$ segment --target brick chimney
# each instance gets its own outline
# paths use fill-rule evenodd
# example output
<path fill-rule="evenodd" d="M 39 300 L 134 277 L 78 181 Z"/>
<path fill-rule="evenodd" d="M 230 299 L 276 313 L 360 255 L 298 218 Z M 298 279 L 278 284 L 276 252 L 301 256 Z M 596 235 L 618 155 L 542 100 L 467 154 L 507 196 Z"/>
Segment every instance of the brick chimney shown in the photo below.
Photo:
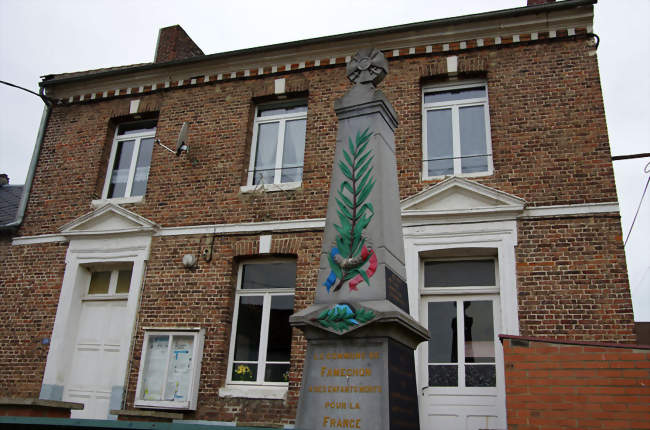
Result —
<path fill-rule="evenodd" d="M 182 28 L 179 24 L 170 27 L 160 28 L 155 55 L 154 63 L 161 63 L 204 55 L 203 51 L 198 47 Z"/>
<path fill-rule="evenodd" d="M 556 1 L 554 0 L 527 0 L 527 6 L 533 6 L 545 4 L 549 3 L 553 3 Z"/>

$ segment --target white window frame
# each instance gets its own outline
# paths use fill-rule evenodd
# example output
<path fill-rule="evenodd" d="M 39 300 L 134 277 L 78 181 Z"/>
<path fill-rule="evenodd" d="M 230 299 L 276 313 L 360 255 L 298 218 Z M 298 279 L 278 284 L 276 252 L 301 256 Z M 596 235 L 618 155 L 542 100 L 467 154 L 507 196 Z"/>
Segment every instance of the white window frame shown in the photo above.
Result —
<path fill-rule="evenodd" d="M 152 131 L 128 134 L 122 136 L 118 135 L 120 128 L 130 124 L 131 123 L 123 123 L 116 127 L 107 169 L 101 201 L 109 201 L 113 203 L 135 203 L 143 200 L 144 195 L 140 196 L 131 196 L 133 182 L 135 174 L 137 161 L 140 150 L 141 139 L 155 138 L 157 127 Z M 109 188 L 115 159 L 120 142 L 128 141 L 135 140 L 133 152 L 131 160 L 125 193 L 123 197 L 108 197 Z M 93 204 L 98 203 L 94 200 Z"/>
<path fill-rule="evenodd" d="M 272 296 L 295 296 L 295 288 L 277 288 L 245 290 L 241 288 L 243 279 L 243 266 L 249 264 L 296 263 L 295 260 L 278 259 L 266 260 L 243 261 L 238 268 L 238 275 L 230 343 L 227 372 L 226 386 L 224 390 L 220 390 L 220 394 L 225 397 L 280 398 L 286 395 L 289 382 L 264 382 L 266 363 L 266 355 L 268 342 L 271 302 Z M 239 310 L 239 298 L 246 296 L 264 296 L 263 303 L 261 329 L 257 365 L 257 377 L 255 381 L 233 381 L 232 377 Z"/>
<path fill-rule="evenodd" d="M 422 109 L 422 136 L 423 140 L 422 153 L 422 176 L 423 180 L 440 179 L 449 176 L 472 177 L 488 176 L 493 174 L 493 160 L 491 138 L 489 106 L 488 85 L 484 80 L 468 80 L 453 84 L 427 86 L 423 88 L 421 97 Z M 476 106 L 484 106 L 486 142 L 487 170 L 479 172 L 462 173 L 459 111 L 459 107 Z M 439 175 L 429 176 L 428 171 L 429 160 L 427 140 L 427 111 L 451 108 L 452 112 L 452 124 L 453 154 L 453 175 Z M 484 87 L 486 97 L 430 103 L 425 103 L 425 95 L 429 93 L 471 88 Z"/>
<path fill-rule="evenodd" d="M 302 181 L 288 182 L 281 182 L 283 159 L 286 122 L 293 120 L 307 119 L 308 108 L 307 104 L 307 100 L 300 100 L 291 103 L 275 104 L 269 104 L 256 106 L 253 128 L 253 133 L 251 145 L 249 167 L 246 187 L 242 187 L 242 191 L 250 191 L 258 189 L 268 189 L 268 191 L 293 189 L 299 187 Z M 254 184 L 255 164 L 257 148 L 258 131 L 261 124 L 270 123 L 279 122 L 276 150 L 274 179 L 272 184 Z M 304 112 L 286 113 L 268 116 L 258 116 L 260 111 L 278 108 L 298 107 L 303 105 L 307 108 Z M 304 152 L 303 154 L 303 176 L 304 174 Z"/>
<path fill-rule="evenodd" d="M 164 409 L 187 410 L 196 410 L 200 377 L 201 365 L 205 332 L 200 328 L 145 328 L 143 344 L 142 348 L 134 406 L 140 408 Z M 173 342 L 173 336 L 193 336 L 193 343 L 192 368 L 189 387 L 188 389 L 189 397 L 187 401 L 182 402 L 163 400 L 144 400 L 142 393 L 144 386 L 144 370 L 148 351 L 149 341 L 152 336 L 162 336 L 169 336 L 167 359 L 165 369 L 165 373 L 163 381 L 167 380 L 169 365 L 169 361 L 171 358 L 171 349 Z M 166 383 L 163 383 L 163 392 L 162 397 L 164 398 Z"/>
<path fill-rule="evenodd" d="M 499 384 L 504 385 L 506 381 L 500 381 L 501 377 L 499 366 L 503 367 L 503 362 L 498 345 L 498 337 L 501 325 L 501 315 L 499 291 L 499 265 L 496 257 L 475 257 L 437 258 L 427 258 L 422 261 L 423 274 L 420 289 L 420 302 L 422 307 L 421 311 L 423 320 L 427 317 L 428 313 L 424 308 L 430 301 L 441 302 L 492 301 L 493 305 L 493 320 L 495 351 L 495 362 L 488 364 L 493 364 L 496 368 L 497 385 L 493 387 L 465 387 L 465 345 L 460 340 L 460 335 L 464 335 L 464 319 L 460 318 L 463 311 L 462 307 L 457 306 L 457 319 L 459 336 L 457 340 L 457 350 L 458 360 L 456 364 L 458 373 L 458 386 L 448 387 L 427 387 L 428 375 L 423 375 L 424 384 L 422 388 L 440 394 L 460 395 L 458 393 L 473 395 L 488 394 L 498 394 Z M 446 262 L 449 261 L 490 261 L 494 262 L 495 278 L 495 285 L 486 285 L 451 287 L 425 287 L 426 280 L 424 276 L 424 268 L 428 262 Z M 429 342 L 424 342 L 421 351 L 421 358 L 428 370 L 428 366 L 437 363 L 428 363 L 428 352 Z M 439 363 L 443 365 L 455 365 L 452 363 Z"/>

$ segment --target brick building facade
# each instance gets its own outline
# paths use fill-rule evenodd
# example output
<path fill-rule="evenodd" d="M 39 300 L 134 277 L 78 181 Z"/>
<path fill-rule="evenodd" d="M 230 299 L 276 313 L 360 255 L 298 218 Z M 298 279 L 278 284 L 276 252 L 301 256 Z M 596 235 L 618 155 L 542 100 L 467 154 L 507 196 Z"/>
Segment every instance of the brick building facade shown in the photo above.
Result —
<path fill-rule="evenodd" d="M 313 303 L 337 127 L 333 104 L 349 87 L 344 64 L 360 47 L 377 46 L 389 61 L 389 73 L 380 87 L 396 110 L 400 121 L 395 136 L 411 314 L 423 324 L 452 325 L 455 356 L 441 363 L 416 350 L 422 429 L 443 419 L 436 402 L 453 390 L 466 400 L 456 407 L 454 424 L 467 421 L 471 427 L 505 428 L 505 382 L 500 334 L 580 341 L 635 343 L 634 325 L 592 25 L 594 0 L 565 1 L 205 56 L 178 25 L 160 31 L 155 63 L 45 77 L 40 86 L 56 102 L 49 111 L 23 222 L 11 243 L 3 240 L 0 313 L 5 323 L 1 332 L 2 392 L 8 396 L 77 401 L 93 399 L 79 417 L 116 417 L 109 410 L 174 410 L 186 420 L 291 425 L 295 420 L 305 343 L 299 331 L 283 331 L 289 339 L 276 339 L 274 298 L 293 295 L 293 311 Z M 269 287 L 248 298 L 247 273 L 263 264 L 294 267 L 296 286 L 284 285 L 285 296 Z M 458 319 L 468 323 L 492 328 L 492 335 L 475 333 L 475 349 L 488 348 L 471 360 Z M 109 369 L 113 379 L 85 385 L 88 362 Z M 168 352 L 183 342 L 191 357 L 186 373 L 174 379 L 179 355 Z M 264 165 L 266 129 L 279 130 L 285 141 L 272 137 L 273 166 Z M 475 362 L 486 363 L 487 383 L 470 384 L 470 370 Z M 259 342 L 249 339 L 245 311 L 259 319 Z M 461 380 L 432 383 L 444 366 L 452 366 Z M 187 123 L 187 152 L 173 153 L 182 124 Z M 273 361 L 270 347 L 275 341 L 287 343 L 286 359 Z M 243 349 L 260 354 L 252 359 L 237 358 L 240 335 Z M 490 410 L 475 405 L 478 394 L 494 399 Z M 243 365 L 255 373 L 249 381 L 236 371 Z M 280 379 L 260 373 L 275 367 L 282 370 Z M 167 377 L 158 395 L 150 381 Z M 443 309 L 452 305 L 456 314 L 445 319 Z M 470 317 L 472 306 L 483 310 Z"/>

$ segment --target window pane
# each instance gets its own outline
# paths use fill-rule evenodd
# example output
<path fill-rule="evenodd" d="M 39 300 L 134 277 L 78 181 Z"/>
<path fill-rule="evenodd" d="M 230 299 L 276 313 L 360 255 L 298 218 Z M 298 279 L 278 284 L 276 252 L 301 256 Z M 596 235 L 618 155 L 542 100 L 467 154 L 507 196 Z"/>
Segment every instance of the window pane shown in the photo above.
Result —
<path fill-rule="evenodd" d="M 289 317 L 293 312 L 294 295 L 288 295 L 286 296 L 271 296 L 271 304 L 268 339 L 267 350 L 267 361 L 289 361 L 290 357 L 291 339 L 291 328 L 289 324 Z"/>
<path fill-rule="evenodd" d="M 295 262 L 289 262 L 285 263 L 246 264 L 243 267 L 241 289 L 260 289 L 283 288 L 295 288 L 296 270 Z"/>
<path fill-rule="evenodd" d="M 162 390 L 165 368 L 167 362 L 167 358 L 169 339 L 168 335 L 149 336 L 148 351 L 147 349 L 146 354 L 143 377 L 144 379 L 142 397 L 145 400 L 162 400 Z"/>
<path fill-rule="evenodd" d="M 237 322 L 237 328 L 235 348 L 235 360 L 254 361 L 258 360 L 259 345 L 263 305 L 263 296 L 241 296 L 239 302 L 239 310 Z"/>
<path fill-rule="evenodd" d="M 302 177 L 306 127 L 306 119 L 299 120 L 287 121 L 285 127 L 285 135 L 283 153 L 283 169 L 281 175 L 281 182 L 297 182 L 301 181 Z"/>
<path fill-rule="evenodd" d="M 448 101 L 463 100 L 486 97 L 485 86 L 468 88 L 449 90 L 445 91 L 431 92 L 425 94 L 424 99 L 425 103 L 443 102 Z"/>
<path fill-rule="evenodd" d="M 463 304 L 464 308 L 465 356 L 466 363 L 495 363 L 495 346 L 493 316 L 492 301 L 465 301 Z"/>
<path fill-rule="evenodd" d="M 301 105 L 300 106 L 273 108 L 262 109 L 264 108 L 258 109 L 258 117 L 262 117 L 269 116 L 287 114 L 292 114 L 302 112 L 307 112 L 307 105 Z"/>
<path fill-rule="evenodd" d="M 466 380 L 465 385 L 468 387 L 496 387 L 496 369 L 494 365 L 467 365 L 465 368 L 465 376 Z"/>
<path fill-rule="evenodd" d="M 266 367 L 264 380 L 267 382 L 289 382 L 289 372 L 290 364 L 267 364 Z"/>
<path fill-rule="evenodd" d="M 150 121 L 143 121 L 124 124 L 120 125 L 118 131 L 118 135 L 127 135 L 143 133 L 148 132 L 153 134 L 156 130 L 156 120 Z"/>
<path fill-rule="evenodd" d="M 111 273 L 110 271 L 104 271 L 100 272 L 92 272 L 91 277 L 88 293 L 89 295 L 94 294 L 108 294 L 110 281 Z"/>
<path fill-rule="evenodd" d="M 165 393 L 165 400 L 184 402 L 189 400 L 189 387 L 192 374 L 192 365 L 194 336 L 178 336 L 173 336 L 171 353 L 169 365 L 167 383 Z"/>
<path fill-rule="evenodd" d="M 428 386 L 437 387 L 443 387 L 458 386 L 458 365 L 428 365 L 428 371 L 429 375 L 428 382 Z"/>
<path fill-rule="evenodd" d="M 458 361 L 457 344 L 457 320 L 456 301 L 451 302 L 428 302 L 428 327 L 431 339 L 429 340 L 428 355 L 429 363 L 455 363 Z"/>
<path fill-rule="evenodd" d="M 259 124 L 258 131 L 254 175 L 253 184 L 270 184 L 274 183 L 276 153 L 277 149 L 279 122 Z"/>
<path fill-rule="evenodd" d="M 154 137 L 151 138 L 145 138 L 141 139 L 140 147 L 136 165 L 136 169 L 131 192 L 131 196 L 141 196 L 145 194 L 148 177 L 149 173 L 154 141 Z"/>
<path fill-rule="evenodd" d="M 129 141 L 118 142 L 114 164 L 111 173 L 110 183 L 108 193 L 108 198 L 120 197 L 124 197 L 126 189 L 134 146 L 134 140 L 127 140 Z"/>
<path fill-rule="evenodd" d="M 449 287 L 462 286 L 496 286 L 494 260 L 471 260 L 469 261 L 451 261 L 429 262 L 425 263 L 425 288 Z"/>
<path fill-rule="evenodd" d="M 132 270 L 120 270 L 118 274 L 118 278 L 117 282 L 116 291 L 117 294 L 125 294 L 129 292 L 132 273 Z"/>
<path fill-rule="evenodd" d="M 234 381 L 256 381 L 257 375 L 257 364 L 251 363 L 236 363 L 236 361 L 233 365 L 233 371 L 232 369 L 231 379 Z"/>
<path fill-rule="evenodd" d="M 486 140 L 485 117 L 484 106 L 479 106 L 459 107 L 460 138 L 462 159 L 461 162 L 463 173 L 481 172 L 486 171 L 488 167 Z"/>
<path fill-rule="evenodd" d="M 453 174 L 453 158 L 452 117 L 451 109 L 427 110 L 427 140 L 428 162 L 428 176 L 450 175 Z"/>

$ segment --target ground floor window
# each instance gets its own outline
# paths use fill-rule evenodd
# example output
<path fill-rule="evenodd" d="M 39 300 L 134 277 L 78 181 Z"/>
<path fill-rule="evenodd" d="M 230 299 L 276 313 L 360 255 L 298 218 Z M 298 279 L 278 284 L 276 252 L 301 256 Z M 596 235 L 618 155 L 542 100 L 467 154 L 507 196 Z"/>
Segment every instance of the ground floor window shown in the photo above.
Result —
<path fill-rule="evenodd" d="M 233 384 L 266 385 L 287 385 L 289 377 L 291 339 L 291 328 L 289 324 L 289 317 L 293 312 L 296 271 L 295 261 L 252 261 L 241 264 L 239 268 L 228 368 L 228 383 Z"/>
<path fill-rule="evenodd" d="M 424 263 L 424 284 L 422 290 L 422 312 L 431 336 L 427 346 L 427 379 L 429 387 L 496 387 L 496 343 L 498 334 L 495 329 L 496 308 L 498 308 L 498 294 L 480 294 L 498 292 L 495 259 L 477 259 L 475 260 L 451 260 L 429 261 Z"/>
<path fill-rule="evenodd" d="M 496 387 L 495 342 L 493 300 L 486 299 L 476 300 L 460 300 L 427 301 L 428 326 L 431 337 L 428 350 L 428 386 L 433 387 Z"/>

